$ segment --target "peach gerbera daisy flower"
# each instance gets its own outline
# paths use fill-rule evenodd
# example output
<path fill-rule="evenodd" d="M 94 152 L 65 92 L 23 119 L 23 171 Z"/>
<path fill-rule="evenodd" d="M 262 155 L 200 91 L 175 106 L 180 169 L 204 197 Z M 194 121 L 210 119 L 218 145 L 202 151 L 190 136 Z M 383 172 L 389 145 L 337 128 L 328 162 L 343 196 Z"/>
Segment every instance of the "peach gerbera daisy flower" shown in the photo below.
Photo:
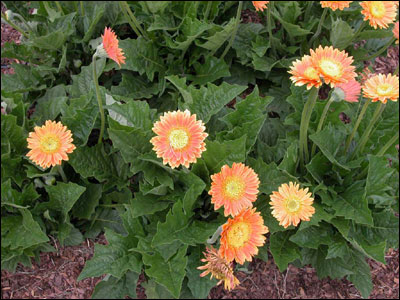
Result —
<path fill-rule="evenodd" d="M 278 188 L 279 192 L 273 191 L 272 195 L 270 195 L 271 202 L 269 202 L 272 208 L 271 214 L 279 221 L 279 225 L 281 225 L 286 228 L 291 225 L 297 226 L 301 220 L 305 221 L 309 221 L 311 216 L 315 213 L 315 209 L 312 205 L 314 199 L 311 197 L 311 193 L 308 193 L 308 188 L 304 189 L 300 189 L 298 184 L 293 184 L 293 181 L 288 184 L 283 184 Z"/>
<path fill-rule="evenodd" d="M 392 31 L 395 38 L 397 39 L 396 44 L 399 44 L 399 21 L 397 21 L 394 26 L 393 31 Z"/>
<path fill-rule="evenodd" d="M 104 31 L 104 35 L 102 35 L 103 40 L 102 43 L 103 47 L 107 54 L 109 58 L 113 60 L 120 66 L 120 64 L 125 64 L 125 59 L 123 51 L 118 46 L 119 42 L 116 35 L 112 29 L 106 27 Z"/>
<path fill-rule="evenodd" d="M 228 220 L 222 227 L 221 239 L 220 240 L 221 245 L 218 253 L 228 261 L 236 260 L 238 263 L 242 264 L 246 261 L 252 261 L 252 256 L 257 255 L 258 253 L 258 248 L 264 245 L 266 237 L 263 235 L 269 232 L 268 227 L 264 225 L 264 221 L 259 212 L 255 212 L 256 208 L 249 208 L 242 211 L 232 219 L 230 217 Z"/>
<path fill-rule="evenodd" d="M 224 288 L 230 291 L 236 287 L 240 283 L 238 279 L 234 276 L 233 271 L 233 263 L 228 261 L 219 255 L 217 250 L 211 246 L 211 248 L 206 247 L 206 252 L 203 252 L 205 258 L 200 260 L 203 262 L 207 262 L 207 264 L 203 266 L 196 268 L 200 270 L 206 270 L 199 275 L 203 277 L 211 273 L 210 281 L 214 277 L 219 280 L 220 280 L 217 285 L 221 284 L 224 280 Z"/>
<path fill-rule="evenodd" d="M 296 60 L 290 68 L 292 69 L 287 73 L 293 74 L 290 78 L 295 84 L 297 86 L 307 85 L 307 89 L 314 87 L 319 88 L 322 84 L 321 80 L 318 72 L 312 63 L 311 56 L 306 55 L 300 60 Z"/>
<path fill-rule="evenodd" d="M 396 17 L 397 11 L 397 7 L 395 3 L 397 1 L 364 1 L 360 3 L 363 9 L 361 12 L 364 16 L 364 21 L 369 20 L 369 24 L 377 30 L 377 27 L 382 28 L 388 28 L 388 24 L 394 23 Z"/>
<path fill-rule="evenodd" d="M 264 11 L 262 10 L 267 9 L 267 3 L 268 5 L 269 1 L 252 1 L 253 4 L 257 12 L 258 11 Z"/>
<path fill-rule="evenodd" d="M 260 182 L 258 176 L 252 168 L 248 167 L 241 163 L 233 163 L 231 169 L 227 164 L 222 167 L 220 172 L 211 176 L 212 181 L 209 193 L 212 196 L 211 201 L 214 205 L 216 210 L 223 206 L 224 206 L 224 215 L 226 216 L 230 215 L 235 216 L 243 209 L 248 207 L 252 207 L 252 202 L 256 201 L 258 192 L 258 187 Z"/>
<path fill-rule="evenodd" d="M 382 101 L 384 104 L 389 99 L 393 101 L 397 101 L 399 97 L 399 77 L 395 75 L 390 74 L 386 75 L 382 74 L 378 74 L 370 78 L 364 83 L 363 87 L 363 93 L 364 97 L 372 99 L 372 102 Z"/>
<path fill-rule="evenodd" d="M 154 145 L 153 150 L 157 152 L 157 157 L 162 157 L 164 164 L 169 164 L 173 168 L 183 165 L 188 168 L 190 163 L 196 162 L 197 158 L 201 157 L 201 153 L 206 150 L 204 140 L 209 135 L 204 132 L 205 128 L 204 123 L 200 120 L 196 121 L 196 114 L 191 115 L 187 109 L 183 112 L 177 111 L 164 113 L 164 116 L 161 116 L 159 121 L 155 123 L 152 129 L 157 135 L 149 141 Z"/>
<path fill-rule="evenodd" d="M 58 122 L 47 120 L 42 127 L 35 126 L 34 132 L 30 132 L 27 140 L 30 151 L 26 154 L 32 161 L 43 168 L 47 168 L 51 166 L 61 165 L 62 160 L 68 161 L 67 153 L 72 153 L 76 147 L 72 144 L 73 138 L 70 130 L 67 130 L 67 127 Z"/>
<path fill-rule="evenodd" d="M 354 71 L 355 67 L 351 65 L 353 62 L 353 58 L 347 54 L 344 50 L 334 49 L 332 46 L 323 48 L 320 46 L 315 50 L 310 50 L 311 54 L 311 60 L 314 66 L 326 84 L 330 84 L 332 88 L 336 85 L 341 83 L 345 83 L 355 78 L 356 74 Z"/>
<path fill-rule="evenodd" d="M 343 91 L 344 95 L 344 100 L 348 102 L 358 102 L 358 99 L 361 92 L 361 86 L 359 82 L 354 79 L 352 80 L 351 80 L 346 83 L 342 83 L 337 85 L 336 88 L 340 88 Z"/>
<path fill-rule="evenodd" d="M 334 12 L 336 9 L 343 10 L 344 8 L 348 8 L 351 2 L 354 2 L 352 1 L 320 1 L 321 7 L 324 8 L 328 7 L 332 9 Z"/>

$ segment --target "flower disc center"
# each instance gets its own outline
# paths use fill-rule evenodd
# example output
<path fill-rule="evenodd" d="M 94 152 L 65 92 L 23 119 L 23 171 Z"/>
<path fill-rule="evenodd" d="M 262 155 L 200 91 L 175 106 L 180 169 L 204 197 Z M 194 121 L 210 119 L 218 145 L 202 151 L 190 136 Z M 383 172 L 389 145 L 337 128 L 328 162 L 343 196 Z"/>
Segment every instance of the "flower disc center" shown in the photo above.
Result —
<path fill-rule="evenodd" d="M 169 135 L 169 141 L 171 146 L 175 149 L 181 149 L 188 145 L 189 137 L 186 131 L 181 129 L 174 129 L 176 130 L 172 130 Z"/>
<path fill-rule="evenodd" d="M 239 222 L 234 224 L 233 224 L 231 228 L 229 229 L 228 236 L 229 243 L 232 247 L 237 248 L 238 248 L 244 245 L 249 239 L 251 231 L 251 229 L 248 223 L 243 222 Z"/>
<path fill-rule="evenodd" d="M 232 177 L 234 178 L 227 179 L 227 181 L 225 185 L 224 190 L 225 193 L 228 197 L 236 199 L 240 197 L 242 194 L 244 190 L 245 185 L 243 181 L 243 180 L 240 179 L 236 177 Z"/>
<path fill-rule="evenodd" d="M 57 152 L 60 146 L 60 141 L 58 137 L 54 135 L 47 135 L 43 137 L 40 142 L 40 147 L 43 152 L 50 154 Z"/>
<path fill-rule="evenodd" d="M 319 78 L 318 73 L 315 68 L 311 67 L 309 67 L 304 71 L 304 75 L 309 78 L 314 80 L 318 80 Z"/>
<path fill-rule="evenodd" d="M 385 15 L 386 11 L 384 4 L 383 5 L 382 1 L 373 1 L 371 4 L 371 13 L 374 17 L 378 18 L 382 18 Z"/>
<path fill-rule="evenodd" d="M 295 198 L 289 198 L 286 203 L 286 207 L 288 212 L 293 213 L 297 212 L 300 208 L 300 203 L 299 199 Z"/>
<path fill-rule="evenodd" d="M 325 74 L 331 77 L 335 77 L 336 78 L 341 76 L 341 70 L 340 66 L 336 63 L 330 60 L 325 59 L 320 62 L 320 66 L 324 74 Z"/>
<path fill-rule="evenodd" d="M 385 83 L 382 84 L 377 87 L 377 92 L 379 95 L 380 96 L 386 96 L 392 93 L 393 88 L 392 85 Z"/>

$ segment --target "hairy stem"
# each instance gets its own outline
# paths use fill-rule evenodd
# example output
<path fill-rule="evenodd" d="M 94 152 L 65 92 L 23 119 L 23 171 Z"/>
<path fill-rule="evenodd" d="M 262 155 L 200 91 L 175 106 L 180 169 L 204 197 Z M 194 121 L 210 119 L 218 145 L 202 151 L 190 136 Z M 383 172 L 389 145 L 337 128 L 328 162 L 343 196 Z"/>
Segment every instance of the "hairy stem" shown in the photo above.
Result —
<path fill-rule="evenodd" d="M 241 12 L 243 4 L 243 1 L 239 1 L 235 22 L 235 26 L 228 44 L 220 58 L 221 59 L 223 59 L 230 49 L 233 43 L 237 33 L 238 27 L 240 20 Z"/>
<path fill-rule="evenodd" d="M 318 25 L 317 30 L 310 40 L 309 45 L 310 48 L 313 48 L 313 43 L 317 38 L 320 34 L 321 33 L 322 25 L 325 19 L 328 9 L 329 8 L 324 8 L 323 13 L 321 17 Z"/>
<path fill-rule="evenodd" d="M 316 133 L 319 133 L 321 130 L 328 112 L 330 106 L 334 100 L 335 98 L 335 96 L 331 96 L 329 100 L 327 102 L 325 106 L 318 124 L 317 128 Z M 316 144 L 313 144 L 313 145 L 311 153 L 311 156 L 312 158 L 315 153 L 316 149 Z"/>
<path fill-rule="evenodd" d="M 93 79 L 95 87 L 97 101 L 98 103 L 101 121 L 101 127 L 99 136 L 98 141 L 98 143 L 101 143 L 102 141 L 103 136 L 104 132 L 105 122 L 104 110 L 102 100 L 98 83 L 98 79 L 96 69 L 96 62 L 97 54 L 93 55 L 92 65 L 93 71 Z"/>

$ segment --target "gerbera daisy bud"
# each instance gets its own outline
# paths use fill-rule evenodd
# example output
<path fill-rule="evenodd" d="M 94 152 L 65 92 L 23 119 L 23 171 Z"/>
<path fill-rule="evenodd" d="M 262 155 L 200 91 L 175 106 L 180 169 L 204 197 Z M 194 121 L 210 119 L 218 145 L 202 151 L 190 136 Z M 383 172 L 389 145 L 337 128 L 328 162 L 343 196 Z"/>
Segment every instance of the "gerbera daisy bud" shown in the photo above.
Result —
<path fill-rule="evenodd" d="M 395 22 L 397 11 L 396 1 L 364 1 L 360 3 L 363 9 L 361 12 L 364 16 L 364 21 L 369 20 L 369 24 L 375 29 L 380 28 L 388 28 L 388 25 Z"/>
<path fill-rule="evenodd" d="M 219 209 L 222 206 L 224 206 L 224 215 L 226 216 L 230 215 L 234 216 L 236 215 L 245 208 L 252 207 L 252 202 L 256 201 L 258 192 L 258 187 L 260 182 L 258 176 L 252 168 L 248 167 L 241 163 L 233 163 L 231 169 L 227 164 L 222 167 L 220 172 L 211 176 L 212 183 L 209 193 L 212 196 L 211 201 L 214 205 L 215 210 Z"/>
<path fill-rule="evenodd" d="M 205 258 L 200 260 L 208 264 L 199 267 L 196 269 L 202 270 L 206 270 L 199 275 L 203 277 L 211 273 L 211 279 L 214 277 L 220 281 L 216 284 L 219 285 L 224 281 L 224 288 L 230 291 L 240 284 L 239 280 L 234 276 L 233 271 L 233 263 L 228 261 L 219 255 L 217 250 L 211 246 L 211 248 L 206 247 L 206 252 L 203 252 Z"/>
<path fill-rule="evenodd" d="M 278 220 L 280 225 L 286 228 L 291 225 L 297 226 L 301 220 L 305 221 L 309 221 L 311 216 L 315 213 L 315 209 L 312 205 L 314 199 L 311 197 L 311 193 L 308 193 L 308 188 L 304 189 L 300 189 L 298 184 L 293 184 L 293 181 L 288 184 L 283 184 L 279 187 L 279 191 L 274 191 L 270 197 L 271 201 L 269 203 L 271 206 L 272 210 L 271 214 Z"/>
<path fill-rule="evenodd" d="M 255 6 L 256 11 L 262 11 L 267 8 L 267 3 L 268 5 L 269 1 L 252 1 L 254 8 Z"/>
<path fill-rule="evenodd" d="M 340 93 L 340 99 L 343 99 L 348 102 L 358 102 L 358 98 L 361 92 L 361 86 L 355 79 L 351 80 L 346 83 L 342 83 L 337 85 L 334 91 L 336 93 Z"/>
<path fill-rule="evenodd" d="M 336 9 L 343 10 L 344 8 L 348 8 L 351 2 L 354 2 L 352 1 L 320 1 L 321 7 L 324 8 L 328 7 L 332 9 L 334 12 Z"/>
<path fill-rule="evenodd" d="M 62 125 L 61 122 L 56 123 L 55 121 L 47 120 L 42 127 L 35 126 L 34 132 L 30 132 L 27 140 L 30 151 L 26 154 L 32 161 L 43 168 L 47 168 L 51 166 L 61 165 L 62 160 L 68 161 L 67 153 L 72 153 L 76 147 L 71 143 L 73 142 L 71 131 L 66 129 L 68 128 Z"/>
<path fill-rule="evenodd" d="M 99 52 L 99 55 L 104 55 L 103 51 L 104 49 L 106 53 L 109 58 L 113 60 L 120 66 L 120 64 L 125 64 L 125 59 L 123 51 L 119 47 L 119 42 L 116 35 L 115 34 L 111 29 L 106 27 L 104 31 L 104 35 L 102 35 L 103 40 L 102 41 L 101 48 L 100 46 L 96 49 L 96 53 Z"/>
<path fill-rule="evenodd" d="M 100 58 L 107 58 L 109 57 L 105 49 L 104 48 L 104 47 L 102 42 L 101 44 L 97 46 L 96 51 L 94 55 Z"/>
<path fill-rule="evenodd" d="M 163 158 L 163 163 L 168 164 L 173 168 L 183 165 L 188 168 L 190 163 L 194 163 L 201 157 L 201 153 L 206 150 L 204 141 L 208 134 L 204 132 L 205 128 L 204 123 L 200 120 L 196 121 L 196 114 L 191 115 L 187 109 L 183 113 L 179 110 L 174 112 L 168 112 L 161 116 L 159 121 L 155 123 L 152 129 L 157 135 L 149 141 L 154 145 L 153 150 L 156 151 L 157 157 Z"/>
<path fill-rule="evenodd" d="M 378 74 L 366 80 L 362 88 L 364 97 L 372 99 L 372 102 L 382 101 L 384 104 L 388 100 L 397 101 L 399 97 L 399 78 L 397 75 L 387 74 L 389 75 L 382 74 Z"/>
<path fill-rule="evenodd" d="M 258 248 L 264 245 L 266 237 L 263 235 L 269 232 L 268 228 L 264 225 L 264 221 L 259 212 L 255 212 L 256 208 L 249 208 L 242 211 L 232 219 L 231 218 L 223 225 L 223 229 L 221 234 L 219 254 L 228 261 L 235 261 L 242 264 L 246 261 L 252 261 L 252 257 L 258 254 Z"/>

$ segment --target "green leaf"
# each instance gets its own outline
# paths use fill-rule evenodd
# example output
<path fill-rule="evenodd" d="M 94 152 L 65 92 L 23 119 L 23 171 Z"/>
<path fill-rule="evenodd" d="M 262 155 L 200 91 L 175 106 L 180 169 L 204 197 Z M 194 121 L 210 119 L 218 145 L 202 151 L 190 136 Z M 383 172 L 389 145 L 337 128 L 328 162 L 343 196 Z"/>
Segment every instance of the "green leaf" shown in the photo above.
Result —
<path fill-rule="evenodd" d="M 215 53 L 227 40 L 231 35 L 234 29 L 235 19 L 231 18 L 229 22 L 224 26 L 218 27 L 221 29 L 214 34 L 206 38 L 207 42 L 206 42 L 202 44 L 196 42 L 196 45 L 214 52 Z"/>
<path fill-rule="evenodd" d="M 195 62 L 193 66 L 195 70 L 195 75 L 187 75 L 187 79 L 193 81 L 193 84 L 197 85 L 201 85 L 213 82 L 218 79 L 224 77 L 230 76 L 229 68 L 225 61 L 218 59 L 214 57 L 208 56 L 203 63 Z"/>
<path fill-rule="evenodd" d="M 280 62 L 280 61 L 266 56 L 260 57 L 257 54 L 253 53 L 252 58 L 252 62 L 254 69 L 259 71 L 266 72 L 270 72 L 273 67 Z"/>
<path fill-rule="evenodd" d="M 391 30 L 375 30 L 371 29 L 373 30 L 364 30 L 357 36 L 356 41 L 358 41 L 370 39 L 378 39 L 389 38 L 393 36 L 393 34 Z"/>
<path fill-rule="evenodd" d="M 73 208 L 73 215 L 79 218 L 90 220 L 90 219 L 99 203 L 99 201 L 102 195 L 102 184 L 93 184 L 89 183 L 86 187 L 85 191 L 78 200 L 75 204 Z"/>
<path fill-rule="evenodd" d="M 132 212 L 133 217 L 138 217 L 140 216 L 152 214 L 158 211 L 162 211 L 168 207 L 170 202 L 169 201 L 161 200 L 159 196 L 150 194 L 144 195 L 140 192 L 139 193 L 135 193 L 135 197 L 131 199 L 131 204 L 130 208 Z"/>
<path fill-rule="evenodd" d="M 306 167 L 308 171 L 317 182 L 322 183 L 323 183 L 324 179 L 323 178 L 332 170 L 332 166 L 328 159 L 320 152 L 317 153 L 317 154 L 313 156 L 310 162 L 306 166 Z"/>
<path fill-rule="evenodd" d="M 29 66 L 20 64 L 13 64 L 12 67 L 16 73 L 12 74 L 3 74 L 1 77 L 1 89 L 3 93 L 3 91 L 14 92 L 23 92 L 39 90 L 45 89 L 46 85 L 42 84 L 43 77 L 46 75 L 46 72 L 41 73 L 33 68 Z"/>
<path fill-rule="evenodd" d="M 305 229 L 299 230 L 295 234 L 290 237 L 290 241 L 291 241 L 302 247 L 317 249 L 321 244 L 328 245 L 332 243 L 332 237 L 333 233 L 328 226 L 323 226 L 310 226 Z"/>
<path fill-rule="evenodd" d="M 87 43 L 92 37 L 92 36 L 97 24 L 101 19 L 105 12 L 105 5 L 98 4 L 94 6 L 94 11 L 89 14 L 88 13 L 83 17 L 84 31 L 85 34 L 82 40 L 82 42 Z"/>
<path fill-rule="evenodd" d="M 73 81 L 71 89 L 71 93 L 73 97 L 79 97 L 82 95 L 87 95 L 90 91 L 94 91 L 95 89 L 93 78 L 93 68 L 91 63 L 90 65 L 81 67 L 81 73 L 77 75 L 71 75 L 72 81 Z M 96 60 L 96 67 L 97 77 L 99 78 L 103 71 L 105 66 L 106 60 L 105 58 L 101 58 Z M 94 101 L 94 104 L 97 104 L 97 101 Z"/>
<path fill-rule="evenodd" d="M 321 278 L 329 277 L 333 279 L 340 278 L 354 273 L 353 271 L 355 267 L 350 264 L 346 261 L 347 256 L 344 259 L 339 257 L 327 259 L 327 251 L 320 248 L 317 252 L 314 265 L 316 269 L 318 277 Z"/>
<path fill-rule="evenodd" d="M 23 128 L 17 125 L 17 117 L 12 115 L 1 115 L 1 150 L 2 154 L 9 153 L 23 154 L 27 153 L 27 140 L 26 142 L 27 135 L 23 129 Z"/>
<path fill-rule="evenodd" d="M 364 255 L 358 251 L 352 249 L 349 256 L 349 263 L 353 268 L 354 274 L 348 276 L 347 279 L 354 283 L 355 287 L 359 290 L 364 298 L 368 298 L 373 288 L 370 270 L 369 266 L 365 259 Z"/>
<path fill-rule="evenodd" d="M 287 267 L 290 262 L 292 262 L 300 257 L 300 253 L 297 246 L 289 240 L 290 236 L 292 235 L 292 231 L 288 231 L 278 232 L 271 234 L 270 239 L 270 251 L 280 271 L 283 272 Z"/>
<path fill-rule="evenodd" d="M 68 99 L 66 96 L 65 87 L 62 85 L 59 85 L 47 90 L 44 96 L 38 99 L 36 104 L 34 113 L 33 113 L 32 117 L 36 119 L 39 124 L 44 124 L 46 120 L 55 120 L 60 113 L 65 107 Z"/>
<path fill-rule="evenodd" d="M 271 13 L 272 15 L 279 20 L 279 21 L 287 32 L 288 32 L 289 36 L 294 37 L 299 36 L 303 36 L 307 35 L 311 33 L 310 31 L 302 28 L 298 25 L 287 22 L 278 16 L 276 13 L 272 12 Z"/>
<path fill-rule="evenodd" d="M 289 174 L 292 175 L 296 174 L 297 161 L 298 157 L 298 144 L 299 143 L 295 142 L 288 147 L 284 157 L 278 167 L 280 170 L 285 171 Z"/>
<path fill-rule="evenodd" d="M 149 82 L 148 80 L 144 80 L 141 76 L 134 76 L 134 74 L 122 72 L 122 79 L 121 83 L 117 86 L 112 86 L 111 89 L 113 96 L 119 95 L 135 99 L 142 99 L 144 98 L 149 99 L 160 92 L 159 84 Z"/>
<path fill-rule="evenodd" d="M 333 21 L 332 26 L 330 37 L 331 44 L 336 48 L 341 49 L 341 50 L 347 47 L 351 42 L 353 38 L 353 31 L 349 24 L 345 21 L 338 18 L 337 20 Z"/>
<path fill-rule="evenodd" d="M 318 226 L 321 221 L 323 221 L 330 222 L 330 221 L 334 216 L 326 211 L 324 208 L 325 206 L 314 201 L 312 205 L 315 209 L 315 212 L 310 219 L 310 221 L 302 221 L 299 228 L 299 231 L 307 228 L 311 226 Z"/>
<path fill-rule="evenodd" d="M 187 246 L 180 249 L 175 256 L 172 257 L 169 261 L 165 262 L 161 255 L 155 251 L 154 255 L 143 254 L 143 261 L 145 265 L 150 267 L 145 269 L 147 275 L 155 279 L 156 282 L 162 285 L 167 288 L 170 293 L 176 298 L 178 298 L 182 287 L 182 283 L 185 276 L 185 271 L 188 260 L 186 256 Z"/>
<path fill-rule="evenodd" d="M 127 295 L 135 300 L 137 296 L 136 292 L 136 288 L 137 282 L 139 278 L 139 274 L 134 272 L 128 271 L 123 277 L 119 279 L 115 277 L 111 276 L 107 276 L 95 286 L 95 288 L 91 296 L 92 299 L 124 299 Z"/>
<path fill-rule="evenodd" d="M 213 115 L 217 113 L 228 103 L 246 89 L 246 86 L 231 85 L 224 82 L 219 86 L 208 83 L 206 87 L 202 86 L 199 90 L 191 85 L 190 86 L 186 86 L 184 78 L 178 78 L 178 76 L 172 75 L 165 78 L 170 81 L 177 88 L 184 98 L 184 102 L 179 104 L 179 108 L 182 110 L 188 109 L 193 114 L 197 114 L 197 119 L 201 120 L 205 123 L 207 123 Z"/>
<path fill-rule="evenodd" d="M 202 154 L 203 159 L 206 164 L 210 174 L 214 174 L 219 172 L 222 166 L 226 164 L 230 165 L 234 162 L 243 162 L 245 159 L 245 153 L 246 137 L 245 135 L 235 140 L 229 141 L 225 141 L 221 143 L 217 141 L 206 141 L 206 151 Z"/>
<path fill-rule="evenodd" d="M 171 294 L 164 286 L 159 284 L 155 281 L 150 279 L 146 282 L 142 283 L 142 286 L 145 290 L 146 295 L 147 299 L 174 299 L 174 298 Z"/>

